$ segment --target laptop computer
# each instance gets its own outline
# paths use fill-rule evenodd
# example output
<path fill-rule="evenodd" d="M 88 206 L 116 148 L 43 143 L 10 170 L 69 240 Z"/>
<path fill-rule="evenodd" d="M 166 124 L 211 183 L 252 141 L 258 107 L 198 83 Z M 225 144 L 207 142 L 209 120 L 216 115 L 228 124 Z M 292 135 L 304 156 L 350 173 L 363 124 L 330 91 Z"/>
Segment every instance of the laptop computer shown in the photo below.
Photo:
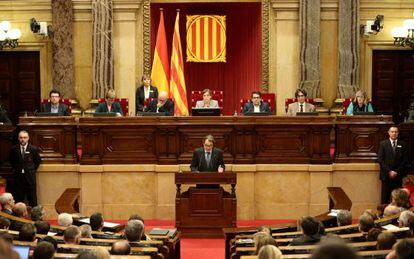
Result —
<path fill-rule="evenodd" d="M 12 247 L 14 251 L 16 251 L 19 255 L 20 259 L 29 259 L 30 247 L 30 246 L 17 245 L 13 245 Z"/>
<path fill-rule="evenodd" d="M 376 113 L 375 112 L 371 112 L 359 111 L 354 111 L 353 115 L 376 115 Z"/>
<path fill-rule="evenodd" d="M 296 115 L 299 116 L 317 116 L 320 114 L 317 112 L 297 112 Z"/>
<path fill-rule="evenodd" d="M 118 115 L 115 113 L 111 113 L 104 112 L 100 113 L 95 113 L 94 112 L 93 117 L 115 117 Z"/>
<path fill-rule="evenodd" d="M 192 116 L 220 116 L 221 110 L 220 108 L 192 108 Z"/>

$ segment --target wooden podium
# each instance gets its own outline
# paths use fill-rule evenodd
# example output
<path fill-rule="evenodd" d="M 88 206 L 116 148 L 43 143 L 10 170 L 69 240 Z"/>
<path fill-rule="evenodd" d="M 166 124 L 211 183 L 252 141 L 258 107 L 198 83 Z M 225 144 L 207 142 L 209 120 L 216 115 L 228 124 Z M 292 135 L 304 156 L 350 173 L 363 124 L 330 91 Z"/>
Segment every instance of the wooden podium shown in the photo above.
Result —
<path fill-rule="evenodd" d="M 222 228 L 236 227 L 237 207 L 237 201 L 235 192 L 236 180 L 236 173 L 231 173 L 204 172 L 200 173 L 175 173 L 175 183 L 177 187 L 176 202 L 176 228 L 181 232 L 184 237 L 223 237 Z M 186 191 L 181 193 L 181 184 L 196 184 L 198 187 L 191 187 Z M 219 185 L 231 184 L 231 193 L 227 192 Z"/>

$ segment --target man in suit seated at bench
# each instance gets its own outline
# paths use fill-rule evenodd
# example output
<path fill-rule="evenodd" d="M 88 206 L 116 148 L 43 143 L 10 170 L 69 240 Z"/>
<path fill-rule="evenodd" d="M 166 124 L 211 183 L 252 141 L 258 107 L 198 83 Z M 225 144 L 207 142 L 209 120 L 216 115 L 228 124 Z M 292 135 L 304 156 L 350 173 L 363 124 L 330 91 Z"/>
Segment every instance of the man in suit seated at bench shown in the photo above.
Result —
<path fill-rule="evenodd" d="M 307 216 L 308 217 L 303 217 L 300 224 L 302 229 L 303 235 L 303 236 L 296 238 L 292 240 L 291 245 L 312 245 L 317 243 L 320 241 L 321 237 L 320 231 L 321 223 L 313 217 Z"/>
<path fill-rule="evenodd" d="M 15 204 L 15 202 L 12 194 L 7 192 L 0 195 L 0 203 L 2 208 L 2 212 L 6 213 L 7 214 L 12 215 L 13 213 L 13 211 L 12 211 Z"/>
<path fill-rule="evenodd" d="M 18 239 L 18 241 L 21 241 L 34 242 L 36 238 L 36 229 L 34 225 L 30 223 L 24 223 L 19 232 Z"/>
<path fill-rule="evenodd" d="M 66 228 L 64 232 L 64 240 L 66 244 L 73 244 L 78 245 L 80 244 L 81 234 L 81 233 L 78 227 L 74 226 L 70 226 Z"/>
<path fill-rule="evenodd" d="M 104 219 L 101 213 L 97 212 L 97 213 L 92 214 L 90 218 L 90 224 L 92 231 L 102 231 L 102 230 L 104 223 Z"/>
<path fill-rule="evenodd" d="M 70 114 L 68 106 L 62 103 L 60 103 L 60 92 L 56 90 L 51 90 L 49 94 L 49 102 L 44 104 L 42 104 L 41 110 L 42 112 L 46 112 L 56 114 L 56 116 L 70 116 Z"/>
<path fill-rule="evenodd" d="M 261 92 L 259 91 L 253 91 L 251 95 L 251 101 L 248 102 L 244 104 L 242 112 L 244 115 L 252 113 L 265 113 L 269 114 L 271 113 L 269 104 L 267 102 L 263 102 L 261 96 Z"/>
<path fill-rule="evenodd" d="M 71 215 L 67 213 L 62 213 L 58 215 L 58 217 L 57 221 L 59 226 L 67 227 L 71 225 L 72 225 L 73 221 L 72 215 Z"/>
<path fill-rule="evenodd" d="M 129 243 L 132 248 L 134 245 L 139 243 L 141 239 L 145 229 L 144 225 L 141 221 L 137 220 L 129 220 L 125 228 L 125 235 L 126 239 Z"/>
<path fill-rule="evenodd" d="M 153 100 L 149 103 L 147 111 L 149 112 L 156 113 L 165 113 L 165 115 L 169 116 L 173 116 L 174 114 L 174 104 L 172 101 L 168 99 L 168 95 L 166 91 L 161 91 L 159 94 L 158 99 Z"/>
<path fill-rule="evenodd" d="M 128 242 L 124 240 L 120 240 L 120 241 L 115 242 L 112 244 L 111 251 L 111 255 L 129 255 L 131 251 L 131 247 Z"/>
<path fill-rule="evenodd" d="M 311 104 L 306 102 L 307 93 L 306 90 L 302 89 L 297 89 L 295 93 L 295 97 L 298 101 L 290 104 L 289 104 L 287 112 L 288 117 L 289 116 L 294 116 L 299 112 L 314 112 L 315 110 L 315 106 Z"/>
<path fill-rule="evenodd" d="M 363 233 L 367 233 L 369 230 L 375 227 L 374 219 L 369 215 L 365 213 L 359 217 L 359 231 Z"/>

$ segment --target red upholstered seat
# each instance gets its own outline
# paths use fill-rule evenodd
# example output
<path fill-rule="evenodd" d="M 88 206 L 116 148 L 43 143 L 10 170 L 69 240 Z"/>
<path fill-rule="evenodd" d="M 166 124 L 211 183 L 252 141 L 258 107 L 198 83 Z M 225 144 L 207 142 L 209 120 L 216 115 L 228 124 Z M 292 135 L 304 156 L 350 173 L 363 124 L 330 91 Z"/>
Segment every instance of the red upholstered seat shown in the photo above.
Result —
<path fill-rule="evenodd" d="M 122 111 L 125 117 L 129 115 L 129 99 L 127 98 L 115 98 L 114 100 L 115 102 L 119 102 L 121 106 Z M 105 102 L 105 98 L 100 98 L 99 97 L 98 102 L 101 103 Z"/>
<path fill-rule="evenodd" d="M 295 98 L 286 98 L 285 101 L 285 112 L 287 112 L 289 104 L 296 102 L 297 102 L 297 99 Z M 305 100 L 306 102 L 311 104 L 314 105 L 315 105 L 315 102 L 313 98 L 306 98 Z"/>
<path fill-rule="evenodd" d="M 343 102 L 343 107 L 342 114 L 345 115 L 346 115 L 347 110 L 351 102 L 352 102 L 352 98 L 346 98 Z"/>
<path fill-rule="evenodd" d="M 72 111 L 72 104 L 70 100 L 71 99 L 65 98 L 61 98 L 59 102 L 60 103 L 62 103 L 68 106 L 68 109 L 71 114 Z M 50 100 L 48 99 L 42 99 L 41 101 L 41 105 L 45 104 L 50 102 Z"/>

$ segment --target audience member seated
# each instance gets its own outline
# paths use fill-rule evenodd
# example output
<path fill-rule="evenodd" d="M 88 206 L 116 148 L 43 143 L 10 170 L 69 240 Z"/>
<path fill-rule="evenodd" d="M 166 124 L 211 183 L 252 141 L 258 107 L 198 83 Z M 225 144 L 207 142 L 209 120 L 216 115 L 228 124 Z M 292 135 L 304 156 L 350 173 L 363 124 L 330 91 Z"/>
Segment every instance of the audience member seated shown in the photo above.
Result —
<path fill-rule="evenodd" d="M 113 89 L 109 89 L 106 94 L 106 101 L 102 103 L 99 104 L 95 112 L 96 113 L 114 113 L 119 117 L 123 116 L 123 114 L 121 106 L 119 102 L 115 102 L 116 94 L 115 90 Z"/>
<path fill-rule="evenodd" d="M 403 179 L 403 187 L 405 190 L 409 192 L 409 198 L 410 206 L 413 206 L 414 204 L 414 183 L 410 177 L 406 177 L 404 178 Z"/>
<path fill-rule="evenodd" d="M 378 235 L 377 242 L 377 249 L 380 250 L 387 250 L 392 249 L 393 245 L 397 242 L 397 240 L 394 234 L 390 232 L 382 232 L 382 233 Z"/>
<path fill-rule="evenodd" d="M 401 212 L 401 213 L 399 217 L 398 223 L 400 228 L 405 227 L 409 227 L 409 221 L 410 219 L 414 219 L 414 213 L 411 211 L 407 211 L 409 210 Z"/>
<path fill-rule="evenodd" d="M 101 213 L 95 213 L 91 215 L 90 220 L 90 224 L 92 231 L 101 231 L 103 227 L 104 223 L 104 219 Z"/>
<path fill-rule="evenodd" d="M 34 242 L 36 239 L 36 229 L 34 225 L 29 223 L 25 223 L 21 228 L 19 232 L 18 239 L 20 241 Z"/>
<path fill-rule="evenodd" d="M 414 241 L 409 239 L 403 239 L 397 243 L 395 250 L 396 252 L 396 258 L 401 259 L 410 259 L 414 258 Z"/>
<path fill-rule="evenodd" d="M 53 245 L 54 249 L 57 250 L 58 246 L 58 244 L 56 240 L 52 237 L 51 236 L 47 236 L 45 237 L 40 241 L 44 242 L 48 242 Z"/>
<path fill-rule="evenodd" d="M 408 226 L 410 230 L 410 236 L 413 237 L 414 237 L 414 218 L 410 218 L 408 221 Z"/>
<path fill-rule="evenodd" d="M 366 237 L 366 241 L 377 241 L 379 234 L 383 233 L 381 232 L 383 231 L 379 228 L 373 227 L 375 228 L 371 228 L 367 233 Z"/>
<path fill-rule="evenodd" d="M 68 106 L 62 103 L 60 103 L 60 92 L 56 90 L 51 90 L 49 94 L 49 102 L 44 104 L 42 104 L 41 109 L 42 112 L 44 112 L 56 114 L 56 116 L 70 116 L 70 114 Z"/>
<path fill-rule="evenodd" d="M 409 195 L 407 191 L 401 188 L 400 189 L 396 189 L 392 191 L 391 196 L 391 203 L 385 208 L 384 212 L 384 216 L 389 216 L 397 214 L 405 210 L 410 207 L 409 202 Z"/>
<path fill-rule="evenodd" d="M 54 258 L 55 249 L 53 245 L 51 243 L 43 241 L 39 242 L 41 243 L 38 243 L 34 250 L 33 255 L 33 259 L 50 259 Z"/>
<path fill-rule="evenodd" d="M 125 236 L 130 245 L 133 246 L 134 243 L 139 243 L 144 232 L 144 225 L 141 221 L 137 220 L 129 220 L 125 228 Z"/>
<path fill-rule="evenodd" d="M 372 209 L 366 209 L 363 214 L 367 214 L 367 215 L 371 216 L 374 221 L 380 218 L 378 216 Z"/>
<path fill-rule="evenodd" d="M 355 111 L 356 112 L 373 112 L 373 109 L 371 103 L 367 102 L 367 97 L 365 91 L 361 90 L 359 90 L 355 95 L 355 97 L 353 101 L 348 106 L 346 114 L 349 115 L 353 115 Z"/>
<path fill-rule="evenodd" d="M 50 225 L 47 221 L 39 220 L 35 222 L 34 225 L 36 228 L 36 230 L 38 234 L 43 234 L 47 235 L 50 230 Z"/>
<path fill-rule="evenodd" d="M 31 211 L 30 216 L 32 221 L 36 221 L 43 220 L 43 217 L 45 213 L 44 212 L 43 206 L 39 205 L 34 207 L 33 207 Z"/>
<path fill-rule="evenodd" d="M 366 213 L 363 213 L 359 218 L 359 231 L 363 233 L 366 233 L 371 229 L 375 227 L 374 218 L 373 220 L 372 216 Z"/>
<path fill-rule="evenodd" d="M 122 240 L 113 243 L 111 249 L 111 254 L 114 255 L 129 255 L 131 251 L 131 248 L 128 242 L 124 240 Z"/>
<path fill-rule="evenodd" d="M 262 232 L 267 233 L 270 235 L 271 235 L 271 231 L 269 227 L 265 226 L 259 226 L 258 228 L 258 232 Z"/>
<path fill-rule="evenodd" d="M 136 113 L 140 112 L 145 111 L 146 100 L 159 98 L 158 97 L 158 91 L 157 87 L 151 85 L 151 80 L 149 75 L 143 75 L 141 79 L 142 84 L 141 85 L 141 86 L 137 88 L 136 93 Z"/>
<path fill-rule="evenodd" d="M 352 223 L 352 215 L 350 211 L 346 210 L 339 210 L 337 214 L 337 225 L 340 226 L 344 226 L 351 225 Z"/>
<path fill-rule="evenodd" d="M 60 226 L 67 227 L 71 225 L 72 225 L 73 221 L 72 215 L 71 215 L 67 213 L 62 213 L 58 215 L 58 219 L 57 219 L 59 227 Z"/>
<path fill-rule="evenodd" d="M 108 250 L 102 247 L 96 247 L 94 250 L 94 252 L 98 259 L 110 259 L 110 254 Z"/>
<path fill-rule="evenodd" d="M 173 116 L 174 114 L 174 105 L 173 101 L 168 99 L 168 95 L 166 91 L 161 91 L 159 94 L 158 98 L 153 100 L 149 103 L 147 111 L 149 112 L 156 113 L 165 113 L 165 115 L 169 116 Z"/>
<path fill-rule="evenodd" d="M 20 202 L 18 204 L 17 202 L 13 208 L 13 215 L 20 218 L 26 218 L 28 214 L 27 211 L 27 207 L 24 203 Z M 20 230 L 24 223 L 19 221 L 12 221 L 11 224 L 10 228 L 11 230 L 20 231 Z"/>
<path fill-rule="evenodd" d="M 7 193 L 7 192 L 0 195 L 0 203 L 2 208 L 2 212 L 7 214 L 12 215 L 13 213 L 13 208 L 15 204 L 14 198 L 13 197 L 11 193 Z"/>
<path fill-rule="evenodd" d="M 69 226 L 65 229 L 64 234 L 64 242 L 67 244 L 73 244 L 78 245 L 80 242 L 81 234 L 79 228 L 75 226 Z"/>
<path fill-rule="evenodd" d="M 275 246 L 273 245 L 264 245 L 260 250 L 258 253 L 258 259 L 283 259 L 281 251 Z"/>
<path fill-rule="evenodd" d="M 359 258 L 354 250 L 350 247 L 342 240 L 338 238 L 328 238 L 324 240 L 323 241 L 313 253 L 310 258 L 313 259 L 359 259 Z"/>
<path fill-rule="evenodd" d="M 2 259 L 18 259 L 20 258 L 19 254 L 12 249 L 12 245 L 6 241 L 2 238 L 0 238 L 0 254 Z"/>
<path fill-rule="evenodd" d="M 91 233 L 92 229 L 90 225 L 86 224 L 84 224 L 80 226 L 79 229 L 81 232 L 81 237 L 84 238 L 93 238 Z"/>
<path fill-rule="evenodd" d="M 9 219 L 1 217 L 0 218 L 0 229 L 9 229 L 11 223 Z"/>
<path fill-rule="evenodd" d="M 256 246 L 255 254 L 257 255 L 262 247 L 266 245 L 272 245 L 276 247 L 277 245 L 277 244 L 274 238 L 273 238 L 268 234 L 263 236 L 262 236 L 257 239 L 257 244 L 255 241 L 255 248 Z"/>
<path fill-rule="evenodd" d="M 321 238 L 320 229 L 321 225 L 319 221 L 312 217 L 308 216 L 302 218 L 300 224 L 303 234 L 303 236 L 296 238 L 292 240 L 291 245 L 309 245 L 314 244 L 319 242 Z"/>
<path fill-rule="evenodd" d="M 261 92 L 259 91 L 253 91 L 251 95 L 251 100 L 248 102 L 244 104 L 242 112 L 244 115 L 254 113 L 265 113 L 269 114 L 271 113 L 269 104 L 267 102 L 263 102 L 261 96 Z"/>
<path fill-rule="evenodd" d="M 129 218 L 128 221 L 133 220 L 137 220 L 141 221 L 145 226 L 145 222 L 144 220 L 140 215 L 136 214 L 132 214 Z M 141 238 L 141 240 L 151 240 L 151 238 L 144 233 Z"/>
<path fill-rule="evenodd" d="M 297 89 L 295 92 L 295 97 L 298 101 L 290 104 L 289 104 L 287 112 L 288 117 L 289 116 L 294 116 L 299 112 L 315 112 L 315 106 L 311 104 L 306 102 L 307 93 L 306 90 L 302 89 Z"/>
<path fill-rule="evenodd" d="M 205 89 L 202 91 L 203 99 L 204 100 L 197 101 L 195 107 L 198 108 L 219 108 L 218 101 L 212 99 L 212 91 L 209 89 Z"/>
<path fill-rule="evenodd" d="M 76 259 L 98 259 L 98 257 L 94 251 L 89 251 L 89 250 L 87 251 L 83 251 L 79 252 L 78 257 L 77 255 Z"/>

